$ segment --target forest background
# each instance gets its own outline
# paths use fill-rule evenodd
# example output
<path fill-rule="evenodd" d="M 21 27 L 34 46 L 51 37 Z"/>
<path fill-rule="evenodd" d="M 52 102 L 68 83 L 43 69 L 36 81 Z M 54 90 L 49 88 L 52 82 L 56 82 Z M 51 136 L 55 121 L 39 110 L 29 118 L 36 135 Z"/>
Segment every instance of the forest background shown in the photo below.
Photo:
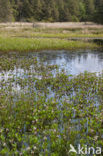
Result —
<path fill-rule="evenodd" d="M 38 21 L 47 22 L 72 22 L 81 22 L 90 21 L 103 24 L 103 0 L 0 0 L 0 22 L 16 22 L 14 21 L 22 22 L 34 22 Z"/>

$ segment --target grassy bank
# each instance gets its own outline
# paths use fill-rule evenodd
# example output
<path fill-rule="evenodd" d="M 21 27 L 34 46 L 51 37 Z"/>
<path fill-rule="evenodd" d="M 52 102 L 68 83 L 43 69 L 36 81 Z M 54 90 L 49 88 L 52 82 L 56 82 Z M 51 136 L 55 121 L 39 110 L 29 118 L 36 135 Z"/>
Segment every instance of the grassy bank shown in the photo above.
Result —
<path fill-rule="evenodd" d="M 75 25 L 75 23 L 74 22 L 74 26 L 70 24 L 66 24 L 66 27 L 55 27 L 54 29 L 53 25 L 50 27 L 45 26 L 45 28 L 41 25 L 33 26 L 32 23 L 30 25 L 24 23 L 22 26 L 22 23 L 17 25 L 17 24 L 14 23 L 13 25 L 11 24 L 4 24 L 6 25 L 1 24 L 0 27 L 0 51 L 6 52 L 13 51 L 36 51 L 48 49 L 58 50 L 65 49 L 69 50 L 74 49 L 72 50 L 79 49 L 86 49 L 84 48 L 93 49 L 101 47 L 95 43 L 91 42 L 88 42 L 89 37 L 90 38 L 103 38 L 103 29 L 102 25 L 100 26 L 89 25 L 93 27 L 86 26 L 88 25 L 83 24 L 78 27 L 74 27 Z M 87 41 L 79 40 L 81 41 L 69 41 L 67 40 L 72 38 L 76 38 L 83 39 L 81 38 L 87 39 Z"/>
<path fill-rule="evenodd" d="M 31 39 L 25 38 L 17 38 L 5 37 L 7 38 L 3 37 L 0 37 L 0 51 L 6 52 L 13 51 L 22 51 L 20 52 L 29 51 L 35 51 L 47 49 L 57 49 L 55 50 L 65 49 L 69 50 L 74 49 L 72 50 L 78 49 L 82 49 L 89 48 L 91 49 L 100 47 L 96 44 L 91 42 L 91 43 L 79 41 L 70 41 L 62 39 L 63 40 L 57 39 L 35 39 L 29 38 Z"/>
<path fill-rule="evenodd" d="M 67 29 L 60 28 L 56 29 L 50 28 L 52 29 L 48 28 L 29 28 L 21 27 L 17 28 L 19 27 L 14 28 L 16 27 L 13 27 L 9 28 L 0 28 L 0 36 L 11 37 L 19 37 L 32 38 L 38 37 L 55 38 L 63 39 L 64 38 L 79 37 L 90 38 L 88 37 L 95 38 L 102 38 L 103 36 L 103 28 L 98 29 L 94 28 L 82 29 L 84 28 L 65 28 Z"/>
<path fill-rule="evenodd" d="M 79 38 L 103 38 L 103 34 L 87 34 L 73 33 L 63 33 L 65 34 L 61 33 L 46 33 L 40 32 L 42 33 L 35 32 L 37 33 L 20 33 L 22 34 L 18 33 L 17 36 L 18 37 L 33 38 L 37 37 L 40 38 L 53 38 L 64 39 Z M 14 36 L 15 38 L 15 35 Z"/>

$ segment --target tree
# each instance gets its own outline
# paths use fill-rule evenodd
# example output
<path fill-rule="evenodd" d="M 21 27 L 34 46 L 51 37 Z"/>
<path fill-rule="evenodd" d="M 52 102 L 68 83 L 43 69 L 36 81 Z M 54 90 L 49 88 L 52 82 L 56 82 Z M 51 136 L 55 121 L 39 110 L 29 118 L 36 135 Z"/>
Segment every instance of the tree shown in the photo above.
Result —
<path fill-rule="evenodd" d="M 34 19 L 39 21 L 42 20 L 42 15 L 43 17 L 42 12 L 42 3 L 44 3 L 40 0 L 32 0 L 31 5 L 32 3 L 33 13 L 33 17 Z"/>
<path fill-rule="evenodd" d="M 103 23 L 103 0 L 0 0 L 0 21 L 3 22 L 8 21 L 12 21 L 14 16 L 16 21 L 29 21 L 33 20 L 40 21 L 63 21 L 95 21 L 99 23 Z"/>
<path fill-rule="evenodd" d="M 53 21 L 58 21 L 59 19 L 59 13 L 58 8 L 56 4 L 55 0 L 51 0 L 51 5 L 50 3 L 51 11 L 51 15 L 53 19 Z"/>
<path fill-rule="evenodd" d="M 68 4 L 67 2 L 69 10 L 72 16 L 77 16 L 78 18 L 79 14 L 79 1 L 77 0 L 68 0 Z"/>
<path fill-rule="evenodd" d="M 85 18 L 88 20 L 92 20 L 93 18 L 94 11 L 95 9 L 94 0 L 85 0 L 86 10 L 87 17 Z"/>
<path fill-rule="evenodd" d="M 12 21 L 12 11 L 9 0 L 0 0 L 0 21 L 3 22 Z"/>
<path fill-rule="evenodd" d="M 95 18 L 95 22 L 97 22 L 103 24 L 103 0 L 98 0 L 98 2 L 96 1 L 97 8 L 96 9 Z"/>
<path fill-rule="evenodd" d="M 79 8 L 80 12 L 79 17 L 80 21 L 85 21 L 86 19 L 86 11 L 85 4 L 81 1 L 79 4 Z"/>

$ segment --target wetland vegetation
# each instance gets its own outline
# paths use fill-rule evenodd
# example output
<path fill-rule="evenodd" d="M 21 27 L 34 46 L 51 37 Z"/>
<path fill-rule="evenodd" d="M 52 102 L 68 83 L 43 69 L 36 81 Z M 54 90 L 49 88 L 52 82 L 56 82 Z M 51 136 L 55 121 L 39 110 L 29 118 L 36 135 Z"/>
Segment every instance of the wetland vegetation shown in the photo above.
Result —
<path fill-rule="evenodd" d="M 103 156 L 103 24 L 103 0 L 0 0 L 0 22 L 7 22 L 5 23 L 0 23 L 0 156 L 80 156 L 95 156 L 98 154 L 92 149 L 101 148 L 98 155 Z M 74 152 L 70 152 L 70 148 L 73 146 L 77 151 L 78 148 L 78 144 L 87 152 L 79 154 Z M 90 149 L 87 155 L 88 146 Z"/>
<path fill-rule="evenodd" d="M 25 27 L 13 25 L 12 27 L 4 24 L 0 24 L 0 155 L 8 155 L 12 156 L 16 155 L 23 156 L 76 156 L 75 153 L 69 153 L 70 145 L 71 143 L 76 149 L 79 143 L 83 148 L 86 145 L 90 147 L 100 147 L 103 149 L 103 70 L 103 47 L 102 42 L 103 32 L 103 28 L 94 27 L 78 28 L 44 28 L 25 25 Z M 97 41 L 93 42 L 95 38 Z M 43 52 L 37 52 L 41 50 Z M 103 150 L 102 152 L 101 156 L 103 155 Z"/>
<path fill-rule="evenodd" d="M 103 44 L 99 45 L 95 42 L 93 42 L 93 39 L 98 39 L 103 40 L 103 28 L 98 29 L 98 27 L 86 28 L 80 28 L 82 27 L 76 28 L 67 28 L 44 28 L 39 26 L 37 27 L 32 27 L 25 24 L 24 23 L 24 27 L 16 25 L 12 26 L 8 25 L 9 26 L 1 24 L 0 27 L 0 51 L 7 52 L 14 51 L 23 52 L 27 51 L 27 52 L 31 51 L 35 51 L 47 49 L 61 50 L 63 49 L 67 50 L 76 49 L 94 49 L 103 48 Z"/>
<path fill-rule="evenodd" d="M 101 47 L 99 46 L 95 43 L 92 43 L 80 41 L 70 41 L 66 40 L 52 39 L 40 39 L 42 38 L 35 39 L 19 38 L 12 38 L 6 37 L 8 38 L 1 37 L 0 40 L 0 51 L 5 52 L 15 51 L 20 52 L 18 51 L 22 52 L 37 51 L 48 49 L 49 50 L 53 49 L 54 50 L 60 50 L 65 49 L 69 50 L 74 49 L 72 50 L 77 49 L 93 49 Z"/>
<path fill-rule="evenodd" d="M 103 147 L 103 73 L 101 70 L 98 74 L 96 73 L 92 73 L 86 72 L 75 75 L 68 74 L 64 67 L 60 68 L 57 64 L 51 64 L 46 61 L 49 60 L 45 57 L 37 57 L 31 53 L 31 55 L 26 54 L 10 53 L 4 54 L 6 55 L 1 54 L 0 59 L 0 155 L 19 155 L 23 156 L 34 155 L 40 156 L 44 155 L 59 156 L 75 156 L 75 153 L 69 153 L 70 145 L 71 143 L 77 149 L 77 144 L 81 144 L 82 148 L 86 145 L 94 147 Z"/>

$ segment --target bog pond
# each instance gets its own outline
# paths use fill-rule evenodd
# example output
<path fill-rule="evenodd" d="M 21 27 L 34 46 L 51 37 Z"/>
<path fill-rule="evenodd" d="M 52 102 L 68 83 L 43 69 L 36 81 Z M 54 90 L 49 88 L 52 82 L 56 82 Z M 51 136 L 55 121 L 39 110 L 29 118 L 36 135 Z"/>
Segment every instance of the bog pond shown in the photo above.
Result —
<path fill-rule="evenodd" d="M 92 72 L 101 72 L 103 69 L 103 51 L 100 52 L 96 51 L 79 51 L 75 52 L 74 50 L 74 52 L 68 51 L 46 51 L 48 52 L 43 51 L 43 52 L 36 53 L 35 56 L 37 56 L 38 59 L 43 58 L 43 55 L 46 59 L 45 58 L 45 63 L 52 65 L 58 65 L 60 69 L 65 69 L 65 71 L 69 74 L 76 75 L 82 73 L 86 71 L 94 73 Z"/>
<path fill-rule="evenodd" d="M 64 69 L 67 73 L 68 74 L 77 75 L 86 71 L 89 72 L 93 73 L 94 72 L 102 72 L 103 68 L 103 51 L 93 51 L 89 50 L 79 51 L 66 51 L 62 50 L 64 51 L 45 51 L 33 53 L 34 52 L 24 53 L 16 53 L 2 54 L 0 55 L 2 60 L 2 57 L 6 59 L 6 56 L 8 61 L 12 59 L 12 58 L 17 60 L 20 63 L 22 59 L 26 60 L 34 58 L 32 57 L 36 58 L 40 63 L 42 59 L 42 62 L 46 65 L 56 65 L 59 67 L 59 71 L 60 70 Z M 21 69 L 19 65 L 16 66 L 14 63 L 15 67 L 13 71 L 12 69 L 11 71 L 12 67 L 9 71 L 8 66 L 10 66 L 10 62 L 8 62 L 7 67 L 7 69 L 5 66 L 4 75 L 3 75 L 5 78 L 11 76 L 11 75 L 15 75 L 16 70 L 18 69 L 17 75 L 18 74 L 19 76 L 21 72 L 24 72 L 22 67 Z M 1 80 L 2 74 L 2 68 L 1 66 L 0 78 Z M 25 66 L 26 68 L 26 63 Z"/>
<path fill-rule="evenodd" d="M 71 143 L 76 149 L 79 143 L 83 147 L 86 145 L 93 148 L 99 147 L 103 148 L 103 51 L 93 51 L 89 50 L 73 51 L 54 51 L 47 51 L 24 53 L 6 53 L 4 54 L 0 53 L 0 154 L 11 155 L 36 155 L 69 156 L 75 156 L 75 153 L 69 153 L 70 145 Z M 90 154 L 91 156 L 93 155 L 93 151 L 91 149 Z"/>

